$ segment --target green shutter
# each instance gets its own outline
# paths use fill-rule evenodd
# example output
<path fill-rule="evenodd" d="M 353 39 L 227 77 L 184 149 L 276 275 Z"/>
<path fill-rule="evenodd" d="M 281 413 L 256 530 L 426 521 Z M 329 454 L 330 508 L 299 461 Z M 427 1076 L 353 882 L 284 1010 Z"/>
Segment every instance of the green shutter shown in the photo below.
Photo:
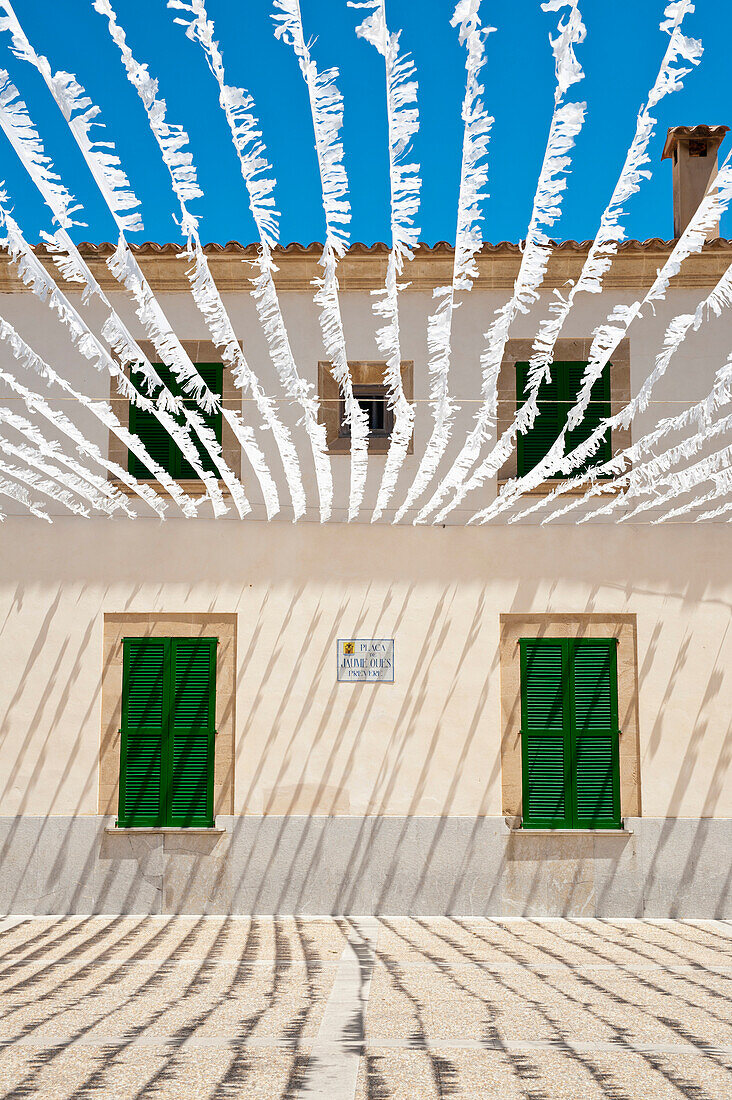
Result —
<path fill-rule="evenodd" d="M 619 739 L 617 709 L 616 639 L 579 639 L 571 644 L 574 741 L 573 764 L 576 808 L 575 817 L 577 826 L 589 828 L 620 828 L 619 773 Z"/>
<path fill-rule="evenodd" d="M 524 824 L 528 827 L 566 828 L 571 826 L 569 739 L 566 730 L 565 654 L 562 640 L 533 639 L 521 641 L 521 680 L 523 811 Z"/>
<path fill-rule="evenodd" d="M 179 479 L 198 479 L 198 475 L 161 423 L 153 414 L 131 404 L 129 412 L 129 430 L 137 435 L 146 447 L 151 457 L 157 461 L 170 476 Z M 197 369 L 210 389 L 221 397 L 223 390 L 223 367 L 221 363 L 197 364 Z M 203 413 L 195 400 L 186 397 L 185 406 L 198 411 L 203 421 L 214 433 L 220 445 L 222 437 L 222 412 Z M 184 392 L 171 369 L 157 362 L 154 366 L 162 381 L 174 395 L 179 396 Z M 191 429 L 190 438 L 198 452 L 201 465 L 207 471 L 218 473 L 217 468 L 195 432 Z M 152 475 L 135 455 L 128 452 L 128 469 L 135 477 L 151 479 Z M 181 426 L 185 426 L 185 417 L 181 413 L 174 417 Z"/>
<path fill-rule="evenodd" d="M 216 639 L 168 638 L 124 639 L 120 788 L 118 826 L 123 827 L 162 826 L 213 826 L 213 793 Z"/>
<path fill-rule="evenodd" d="M 528 828 L 620 828 L 619 748 L 616 639 L 522 639 L 520 643 L 521 671 L 521 727 L 523 783 L 523 825 Z"/>
<path fill-rule="evenodd" d="M 197 369 L 211 391 L 221 396 L 223 392 L 223 368 L 221 364 L 197 364 Z M 197 412 L 206 426 L 213 431 L 219 444 L 222 440 L 222 415 L 220 410 L 216 412 L 204 413 L 194 399 L 186 399 L 185 403 L 188 408 Z M 194 438 L 198 450 L 200 463 L 204 470 L 218 476 L 218 469 L 196 434 Z M 179 450 L 178 471 L 176 476 L 181 479 L 197 479 L 198 475 Z"/>
<path fill-rule="evenodd" d="M 167 724 L 166 673 L 166 648 L 164 639 L 125 639 L 123 651 L 123 682 L 120 791 L 118 824 L 122 827 L 162 825 L 165 813 L 163 789 L 165 731 Z"/>
<path fill-rule="evenodd" d="M 214 639 L 198 639 L 180 638 L 172 640 L 172 670 L 173 692 L 171 731 L 171 779 L 170 824 L 177 826 L 191 825 L 209 827 L 213 825 L 213 751 L 214 743 L 216 643 Z"/>
<path fill-rule="evenodd" d="M 590 392 L 590 400 L 582 420 L 579 425 L 567 433 L 565 452 L 568 453 L 592 435 L 601 422 L 611 416 L 610 379 L 611 364 L 607 363 L 602 373 L 594 382 Z M 608 428 L 596 452 L 573 471 L 573 475 L 584 473 L 592 467 L 609 460 L 612 456 L 611 432 Z M 568 364 L 568 379 L 569 399 L 573 405 L 580 390 L 586 363 L 577 364 Z M 611 475 L 599 475 L 606 478 Z"/>
<path fill-rule="evenodd" d="M 517 470 L 519 477 L 529 473 L 547 454 L 566 423 L 569 411 L 575 403 L 586 367 L 586 362 L 557 362 L 551 365 L 551 382 L 542 381 L 537 394 L 538 415 L 527 433 L 519 433 L 517 439 Z M 580 424 L 566 434 L 565 455 L 586 440 L 603 420 L 611 415 L 610 388 L 610 366 L 609 362 L 591 389 L 589 405 Z M 592 466 L 608 460 L 612 454 L 610 430 L 603 437 L 598 451 L 572 473 L 583 473 Z M 518 362 L 516 368 L 517 409 L 523 403 L 529 370 L 529 362 Z"/>
<path fill-rule="evenodd" d="M 171 448 L 173 444 L 171 438 L 163 424 L 150 412 L 130 403 L 129 410 L 129 431 L 138 437 L 152 459 L 169 473 L 171 468 Z M 154 475 L 133 452 L 128 451 L 128 470 L 134 477 L 142 479 L 152 479 Z"/>
<path fill-rule="evenodd" d="M 538 411 L 532 427 L 525 433 L 517 433 L 517 470 L 519 477 L 529 473 L 547 454 L 560 433 L 559 406 L 560 393 L 559 382 L 552 367 L 552 378 L 548 383 L 545 379 L 541 384 L 537 394 Z M 517 397 L 524 398 L 529 370 L 529 362 L 521 362 L 516 364 L 517 373 L 516 377 Z M 523 405 L 523 399 L 517 403 Z"/>

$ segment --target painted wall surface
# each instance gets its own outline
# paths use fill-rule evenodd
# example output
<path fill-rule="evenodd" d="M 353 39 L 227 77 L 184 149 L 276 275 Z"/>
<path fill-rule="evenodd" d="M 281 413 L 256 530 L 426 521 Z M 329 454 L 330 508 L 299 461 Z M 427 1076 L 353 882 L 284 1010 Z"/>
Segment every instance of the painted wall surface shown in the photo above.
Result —
<path fill-rule="evenodd" d="M 732 707 L 731 528 L 725 525 L 443 528 L 262 523 L 59 520 L 51 527 L 31 519 L 9 518 L 0 527 L 0 815 L 96 815 L 100 731 L 103 617 L 105 612 L 234 612 L 238 615 L 236 744 L 234 813 L 500 817 L 500 724 L 499 615 L 504 612 L 623 612 L 637 615 L 643 817 L 732 817 L 729 741 Z M 397 669 L 394 684 L 349 684 L 336 681 L 336 642 L 339 637 L 394 637 Z"/>
<path fill-rule="evenodd" d="M 699 332 L 689 334 L 654 393 L 650 408 L 632 424 L 633 439 L 654 426 L 659 418 L 675 414 L 710 391 L 716 371 L 730 354 L 728 317 L 706 319 Z M 497 310 L 506 302 L 507 292 L 478 290 L 466 295 L 455 315 L 450 391 L 460 408 L 449 448 L 437 474 L 443 475 L 458 452 L 480 403 L 480 355 L 484 345 L 483 335 Z M 83 392 L 107 400 L 110 396 L 110 377 L 97 371 L 74 350 L 67 333 L 43 304 L 27 293 L 0 295 L 0 311 L 32 346 Z M 433 423 L 429 403 L 427 320 L 434 301 L 426 290 L 406 290 L 399 296 L 403 359 L 414 360 L 414 387 L 417 406 L 414 454 L 406 458 L 388 518 L 403 500 L 415 474 Z M 262 381 L 266 392 L 277 400 L 280 417 L 292 427 L 308 498 L 310 518 L 317 519 L 317 500 L 312 457 L 303 427 L 296 426 L 302 412 L 285 398 L 248 293 L 225 295 L 226 305 L 250 363 Z M 676 314 L 692 312 L 711 288 L 669 290 L 667 300 L 630 327 L 632 393 L 637 392 L 662 345 L 665 327 Z M 300 374 L 316 387 L 318 361 L 326 358 L 316 310 L 309 293 L 283 292 L 280 300 Z M 374 336 L 382 321 L 373 315 L 371 294 L 353 291 L 340 295 L 348 355 L 353 360 L 381 359 Z M 562 335 L 567 338 L 587 338 L 617 304 L 634 302 L 641 292 L 635 290 L 580 296 Z M 180 339 L 209 339 L 208 330 L 190 295 L 164 292 L 158 296 Z M 280 519 L 289 520 L 292 515 L 279 456 L 268 432 L 261 432 L 252 401 L 242 400 L 243 419 L 253 427 L 280 488 L 282 508 Z M 333 518 L 340 519 L 348 512 L 349 457 L 341 455 L 331 458 L 335 487 Z M 511 338 L 532 338 L 552 299 L 546 291 L 528 315 L 518 317 L 510 330 Z M 69 410 L 88 438 L 107 449 L 107 432 L 95 419 L 63 398 L 57 405 Z M 384 456 L 370 456 L 367 490 L 360 520 L 369 522 L 384 466 Z M 491 480 L 448 517 L 447 523 L 460 523 L 493 498 L 496 484 Z M 59 395 L 14 361 L 5 347 L 0 348 L 0 358 L 25 384 L 55 401 Z M 112 293 L 114 304 L 138 339 L 145 335 L 126 296 Z M 264 514 L 257 482 L 245 461 L 243 473 L 245 486 L 258 518 Z M 94 329 L 100 332 L 103 313 L 92 303 L 82 310 Z M 25 413 L 25 408 L 0 385 L 0 400 Z M 12 515 L 20 506 L 0 498 L 0 508 Z M 211 515 L 208 503 L 200 514 Z M 49 501 L 52 513 L 60 507 Z M 43 432 L 54 435 L 44 422 Z"/>

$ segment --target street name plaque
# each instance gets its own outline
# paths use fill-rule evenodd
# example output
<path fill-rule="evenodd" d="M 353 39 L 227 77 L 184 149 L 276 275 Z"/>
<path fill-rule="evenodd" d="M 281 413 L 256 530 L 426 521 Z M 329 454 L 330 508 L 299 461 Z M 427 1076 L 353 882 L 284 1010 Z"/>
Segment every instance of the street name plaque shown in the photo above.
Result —
<path fill-rule="evenodd" d="M 394 679 L 394 639 L 338 639 L 337 644 L 337 681 L 342 682 L 385 682 L 392 683 Z"/>

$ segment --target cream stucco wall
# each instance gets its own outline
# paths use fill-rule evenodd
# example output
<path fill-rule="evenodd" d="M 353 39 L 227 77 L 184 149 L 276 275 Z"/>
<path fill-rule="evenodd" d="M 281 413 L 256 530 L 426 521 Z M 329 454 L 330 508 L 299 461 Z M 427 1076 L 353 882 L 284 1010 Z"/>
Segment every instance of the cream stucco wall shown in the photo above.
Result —
<path fill-rule="evenodd" d="M 672 415 L 710 391 L 715 373 L 729 354 L 729 319 L 709 317 L 698 333 L 691 332 L 654 391 L 651 407 L 633 423 L 633 438 L 654 426 L 660 417 Z M 475 290 L 465 297 L 455 315 L 450 382 L 451 394 L 459 406 L 451 443 L 438 473 L 445 474 L 471 424 L 480 399 L 480 355 L 484 345 L 483 335 L 495 313 L 506 301 L 507 291 Z M 103 400 L 110 397 L 110 379 L 81 358 L 49 310 L 29 293 L 0 294 L 0 311 L 39 352 L 82 391 Z M 429 291 L 408 289 L 400 297 L 401 358 L 414 361 L 414 394 L 417 405 L 413 454 L 406 458 L 392 505 L 397 508 L 411 483 L 433 424 L 428 402 L 427 320 L 434 303 Z M 284 395 L 248 293 L 225 294 L 226 305 L 249 362 L 276 403 L 281 417 L 292 429 L 308 498 L 309 517 L 317 520 L 318 508 L 312 457 L 304 430 L 297 426 L 301 413 Z M 666 300 L 630 327 L 631 392 L 636 393 L 655 362 L 667 323 L 677 314 L 692 312 L 710 288 L 672 288 Z M 316 309 L 309 293 L 284 291 L 279 295 L 293 350 L 302 377 L 317 386 L 318 361 L 326 359 Z M 380 359 L 375 332 L 382 322 L 372 314 L 372 296 L 366 291 L 346 291 L 340 297 L 349 359 L 368 360 Z M 563 332 L 563 338 L 585 340 L 617 304 L 634 302 L 642 292 L 638 288 L 579 297 Z M 105 450 L 108 443 L 107 429 L 16 363 L 3 345 L 0 358 L 27 385 L 69 411 L 88 437 Z M 163 292 L 158 297 L 181 340 L 206 340 L 211 335 L 189 294 Z M 283 521 L 293 517 L 280 461 L 269 432 L 262 432 L 252 401 L 242 401 L 243 420 L 252 426 L 280 487 Z M 349 474 L 348 456 L 331 457 L 335 488 L 333 518 L 342 520 L 347 514 Z M 518 317 L 510 329 L 511 338 L 532 338 L 541 319 L 546 317 L 552 295 L 546 290 L 529 313 Z M 361 522 L 369 522 L 386 459 L 375 454 L 369 458 L 369 473 Z M 460 523 L 494 497 L 495 483 L 491 480 L 448 517 L 448 523 Z M 145 335 L 126 296 L 111 292 L 114 304 L 139 340 Z M 245 460 L 242 477 L 257 519 L 264 515 L 258 484 Z M 97 332 L 105 316 L 92 302 L 83 311 Z M 24 407 L 0 383 L 0 400 L 28 415 Z M 11 514 L 20 507 L 0 497 L 0 509 Z M 54 435 L 47 423 L 39 421 L 47 435 Z M 49 501 L 50 512 L 64 511 Z M 205 504 L 201 514 L 210 515 L 210 505 Z"/>
<path fill-rule="evenodd" d="M 501 815 L 499 615 L 508 612 L 620 612 L 637 614 L 642 800 L 644 817 L 699 817 L 732 815 L 729 743 L 732 706 L 732 631 L 730 627 L 732 530 L 726 525 L 561 527 L 431 528 L 265 523 L 119 521 L 60 519 L 50 527 L 32 519 L 8 518 L 0 527 L 0 815 L 94 815 L 97 811 L 104 612 L 235 612 L 238 616 L 234 813 L 243 814 Z M 394 685 L 352 685 L 336 683 L 336 638 L 346 636 L 394 636 L 397 669 Z"/>

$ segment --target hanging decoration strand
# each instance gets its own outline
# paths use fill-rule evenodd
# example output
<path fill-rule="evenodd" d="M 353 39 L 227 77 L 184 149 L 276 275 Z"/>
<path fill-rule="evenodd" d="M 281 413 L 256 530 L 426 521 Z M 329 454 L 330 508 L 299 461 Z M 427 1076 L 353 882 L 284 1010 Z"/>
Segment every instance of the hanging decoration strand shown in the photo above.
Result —
<path fill-rule="evenodd" d="M 0 472 L 19 481 L 60 504 L 74 515 L 89 518 L 89 510 L 75 499 L 74 493 L 67 489 L 61 489 L 55 479 L 57 475 L 60 482 L 64 480 L 63 475 L 57 468 L 51 467 L 41 459 L 34 459 L 30 448 L 27 457 L 23 456 L 22 461 L 27 462 L 31 460 L 36 466 L 40 465 L 45 468 L 43 473 L 38 473 L 24 466 L 20 467 L 0 460 Z M 0 449 L 4 452 L 12 449 L 4 438 L 0 436 Z M 48 477 L 51 468 L 54 472 Z M 0 414 L 0 422 L 4 418 Z"/>
<path fill-rule="evenodd" d="M 168 0 L 168 7 L 185 13 L 187 18 L 176 18 L 175 22 L 183 26 L 189 38 L 200 45 L 219 88 L 219 102 L 227 120 L 249 198 L 249 205 L 260 239 L 260 246 L 256 264 L 260 273 L 252 280 L 254 301 L 271 357 L 286 394 L 300 405 L 313 457 L 319 496 L 321 522 L 327 521 L 332 511 L 333 485 L 324 424 L 318 422 L 319 401 L 313 394 L 313 385 L 301 378 L 293 355 L 275 287 L 274 273 L 277 269 L 271 252 L 278 240 L 278 218 L 273 199 L 274 182 L 267 174 L 270 168 L 257 119 L 253 112 L 254 102 L 249 93 L 226 83 L 222 54 L 214 37 L 214 23 L 208 17 L 203 0 Z M 303 515 L 306 507 L 304 490 L 291 485 L 295 520 Z"/>
<path fill-rule="evenodd" d="M 710 311 L 719 317 L 723 309 L 732 304 L 732 265 L 730 265 L 709 295 L 700 302 L 694 314 L 679 314 L 672 319 L 665 331 L 662 350 L 656 357 L 654 367 L 643 383 L 637 395 L 618 412 L 602 420 L 596 429 L 568 455 L 557 461 L 558 469 L 569 479 L 556 488 L 545 498 L 509 519 L 514 522 L 552 503 L 560 496 L 590 483 L 588 493 L 575 499 L 566 507 L 556 511 L 543 522 L 549 521 L 585 503 L 587 498 L 605 490 L 615 483 L 597 480 L 609 474 L 615 475 L 623 472 L 627 464 L 636 462 L 665 434 L 672 430 L 671 421 L 662 422 L 661 431 L 655 430 L 603 463 L 593 467 L 585 473 L 569 477 L 573 470 L 588 460 L 597 450 L 606 434 L 617 427 L 627 428 L 635 415 L 648 407 L 654 387 L 666 371 L 689 331 L 697 331 Z M 665 264 L 644 302 L 656 300 L 654 288 L 661 288 L 663 297 L 669 278 L 679 270 L 680 262 L 693 252 L 701 249 L 709 229 L 717 223 L 721 214 L 732 200 L 732 166 L 725 164 L 716 178 L 718 190 L 705 198 Z"/>
<path fill-rule="evenodd" d="M 7 248 L 12 260 L 17 263 L 20 278 L 59 318 L 62 324 L 68 329 L 72 342 L 83 356 L 99 370 L 106 369 L 116 381 L 121 395 L 157 417 L 192 465 L 200 467 L 199 457 L 189 438 L 170 413 L 135 389 L 120 366 L 89 328 L 80 315 L 50 276 L 25 239 L 4 205 L 8 198 L 0 192 L 0 228 L 5 228 L 6 236 L 0 243 Z M 138 439 L 129 434 L 130 446 L 149 470 L 170 494 L 186 515 L 196 515 L 197 504 L 186 495 L 171 476 L 149 456 Z"/>
<path fill-rule="evenodd" d="M 386 0 L 368 0 L 361 2 L 349 1 L 348 7 L 370 10 L 371 14 L 356 28 L 356 34 L 372 44 L 384 58 L 385 66 L 390 192 L 390 213 L 391 243 L 384 289 L 375 293 L 373 309 L 376 316 L 385 318 L 386 324 L 376 332 L 377 345 L 386 358 L 384 377 L 388 407 L 394 411 L 394 422 L 383 473 L 371 521 L 376 523 L 389 503 L 413 434 L 415 407 L 406 398 L 402 379 L 398 292 L 408 285 L 398 282 L 403 273 L 405 260 L 412 260 L 420 232 L 414 221 L 419 209 L 421 182 L 418 163 L 404 159 L 411 153 L 411 143 L 419 127 L 416 72 L 410 54 L 400 54 L 399 39 L 401 32 L 390 33 L 386 19 Z"/>
<path fill-rule="evenodd" d="M 166 102 L 157 96 L 158 84 L 149 71 L 134 58 L 109 0 L 93 0 L 94 9 L 107 18 L 110 35 L 119 49 L 127 76 L 142 101 L 149 124 L 170 174 L 172 185 L 181 209 L 181 229 L 187 241 L 187 257 L 195 262 L 188 274 L 194 299 L 205 317 L 215 344 L 223 349 L 224 359 L 238 385 L 246 385 L 278 444 L 285 470 L 291 466 L 294 451 L 289 435 L 274 413 L 272 402 L 267 399 L 241 349 L 229 316 L 211 274 L 198 231 L 198 218 L 189 211 L 188 202 L 202 196 L 189 147 L 189 137 L 183 127 L 166 122 Z M 269 520 L 280 510 L 276 486 L 251 428 L 243 424 L 240 414 L 221 405 L 222 415 L 242 447 L 260 483 Z"/>
<path fill-rule="evenodd" d="M 488 177 L 487 154 L 494 119 L 487 112 L 480 98 L 484 90 L 478 79 L 485 60 L 485 40 L 496 28 L 481 27 L 479 13 L 480 0 L 459 0 L 450 24 L 460 26 L 459 41 L 466 46 L 466 87 L 462 110 L 464 127 L 452 281 L 450 286 L 436 288 L 432 294 L 439 304 L 428 320 L 428 336 L 429 372 L 431 377 L 430 398 L 434 424 L 417 472 L 404 501 L 396 513 L 393 522 L 398 523 L 417 499 L 422 495 L 434 476 L 451 438 L 455 413 L 460 409 L 450 398 L 449 383 L 453 316 L 460 303 L 455 299 L 459 291 L 470 291 L 478 272 L 475 258 L 484 243 L 480 224 L 483 219 L 482 204 L 488 196 L 485 190 Z"/>
<path fill-rule="evenodd" d="M 119 510 L 124 510 L 129 519 L 135 516 L 126 506 L 123 499 L 113 498 L 108 491 L 97 492 L 97 486 L 100 481 L 104 490 L 104 479 L 99 478 L 74 459 L 64 454 L 59 444 L 46 438 L 39 429 L 23 416 L 4 407 L 0 407 L 0 423 L 16 431 L 30 441 L 33 445 L 14 443 L 4 437 L 0 443 L 0 448 L 7 456 L 18 459 L 58 482 L 68 495 L 68 500 L 74 503 L 72 509 L 76 514 L 89 515 L 89 509 L 74 500 L 75 495 L 83 498 L 97 511 L 110 515 Z"/>
<path fill-rule="evenodd" d="M 136 303 L 136 313 L 163 362 L 171 368 L 182 388 L 207 413 L 220 408 L 219 397 L 211 391 L 182 347 L 127 243 L 125 233 L 131 228 L 138 230 L 143 227 L 138 214 L 134 223 L 120 212 L 120 205 L 110 187 L 108 170 L 111 160 L 117 176 L 121 176 L 125 186 L 123 203 L 140 205 L 131 193 L 126 178 L 118 167 L 118 158 L 104 151 L 89 140 L 88 131 L 100 108 L 92 106 L 81 85 L 67 74 L 53 74 L 47 59 L 38 55 L 33 49 L 8 0 L 0 0 L 0 7 L 6 14 L 0 21 L 0 30 L 10 30 L 15 55 L 35 66 L 41 74 L 69 127 L 118 228 L 119 236 L 117 247 L 107 264 L 114 277 L 130 292 Z M 229 490 L 241 516 L 250 510 L 241 486 L 225 461 L 215 434 L 193 410 L 186 408 L 185 415 L 194 428 L 211 461 Z M 205 484 L 216 517 L 228 511 L 216 477 L 198 462 L 192 464 Z M 102 331 L 117 352 L 121 350 L 114 340 L 119 338 L 119 323 L 107 324 Z M 72 113 L 87 107 L 84 126 L 75 125 L 79 116 Z M 63 94 L 62 89 L 69 86 L 69 79 L 73 81 L 73 98 Z M 103 143 L 103 150 L 111 148 L 110 143 Z M 143 373 L 148 365 L 143 360 Z"/>
<path fill-rule="evenodd" d="M 352 380 L 349 367 L 338 292 L 337 263 L 345 254 L 349 242 L 350 204 L 348 200 L 348 181 L 343 159 L 343 148 L 340 136 L 343 119 L 343 99 L 337 87 L 338 69 L 333 68 L 319 72 L 305 40 L 299 0 L 274 0 L 275 35 L 289 44 L 295 52 L 308 92 L 321 185 L 322 201 L 326 224 L 326 239 L 320 262 L 324 275 L 314 280 L 316 304 L 320 306 L 319 322 L 331 371 L 339 389 L 351 440 L 351 458 L 348 515 L 349 523 L 358 517 L 367 478 L 369 425 L 367 416 L 354 397 Z"/>
<path fill-rule="evenodd" d="M 579 294 L 583 292 L 601 293 L 603 277 L 611 267 L 620 242 L 625 236 L 622 220 L 625 216 L 625 204 L 650 174 L 643 166 L 649 162 L 647 151 L 656 121 L 649 112 L 666 95 L 682 86 L 684 77 L 692 69 L 677 66 L 680 57 L 697 65 L 702 53 L 701 44 L 681 33 L 681 21 L 694 7 L 689 0 L 667 6 L 659 29 L 669 34 L 670 40 L 646 104 L 640 108 L 633 139 L 610 200 L 601 217 L 600 224 L 577 281 L 565 296 L 558 290 L 553 291 L 557 301 L 548 307 L 550 316 L 541 323 L 534 340 L 524 401 L 517 410 L 511 423 L 467 482 L 460 499 L 497 474 L 514 450 L 518 433 L 524 434 L 532 428 L 538 411 L 538 392 L 542 382 L 550 380 L 556 342 Z M 502 487 L 496 507 L 501 510 L 504 500 L 512 501 L 522 485 L 531 488 L 532 482 L 521 481 Z"/>
<path fill-rule="evenodd" d="M 461 502 L 465 494 L 462 487 L 492 429 L 497 407 L 497 380 L 510 327 L 518 313 L 526 313 L 539 298 L 538 289 L 543 281 L 553 246 L 546 231 L 558 221 L 571 160 L 569 154 L 584 123 L 586 104 L 578 101 L 562 103 L 567 90 L 585 76 L 575 54 L 575 48 L 585 40 L 585 29 L 576 0 L 549 0 L 540 6 L 547 12 L 569 7 L 566 23 L 560 18 L 557 37 L 551 40 L 555 62 L 555 104 L 542 166 L 534 197 L 531 217 L 518 273 L 511 298 L 498 312 L 485 336 L 486 346 L 481 356 L 482 382 L 482 404 L 476 416 L 475 423 L 457 457 L 430 500 L 419 512 L 414 522 L 423 523 L 437 509 L 448 494 L 453 493 L 453 500 L 432 522 L 437 522 Z"/>
<path fill-rule="evenodd" d="M 75 425 L 62 413 L 51 408 L 40 395 L 27 389 L 10 374 L 3 372 L 0 376 L 16 392 L 20 395 L 29 411 L 41 415 L 74 442 L 80 454 L 94 460 L 135 493 L 162 518 L 168 506 L 151 486 L 139 481 L 120 465 L 107 459 L 96 445 L 87 440 Z M 127 446 L 131 443 L 134 451 L 136 437 L 123 428 L 107 403 L 96 401 L 77 391 L 26 344 L 14 328 L 0 316 L 0 339 L 7 344 L 16 360 L 27 369 L 33 370 L 46 380 L 47 384 L 56 383 L 77 402 L 91 413 Z M 139 459 L 144 463 L 146 452 L 138 440 L 137 445 Z"/>

